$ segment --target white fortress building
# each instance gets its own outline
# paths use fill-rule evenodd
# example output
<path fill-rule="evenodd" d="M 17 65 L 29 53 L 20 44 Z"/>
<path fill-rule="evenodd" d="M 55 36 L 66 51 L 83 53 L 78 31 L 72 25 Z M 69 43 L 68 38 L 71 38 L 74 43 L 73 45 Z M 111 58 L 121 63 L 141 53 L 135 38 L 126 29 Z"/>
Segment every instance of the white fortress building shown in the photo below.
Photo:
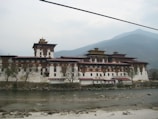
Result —
<path fill-rule="evenodd" d="M 58 84 L 62 83 L 75 82 L 79 83 L 82 85 L 100 84 L 104 84 L 117 83 L 122 81 L 126 82 L 133 81 L 149 81 L 146 67 L 148 63 L 139 61 L 132 57 L 126 57 L 126 54 L 122 54 L 115 52 L 112 54 L 106 54 L 106 52 L 98 49 L 98 47 L 88 51 L 86 55 L 82 56 L 74 57 L 61 56 L 60 58 L 54 58 L 54 49 L 57 44 L 50 44 L 44 39 L 40 39 L 38 43 L 34 43 L 33 47 L 34 51 L 34 56 L 22 56 L 0 55 L 0 81 L 17 81 L 40 82 L 45 82 L 53 84 Z"/>

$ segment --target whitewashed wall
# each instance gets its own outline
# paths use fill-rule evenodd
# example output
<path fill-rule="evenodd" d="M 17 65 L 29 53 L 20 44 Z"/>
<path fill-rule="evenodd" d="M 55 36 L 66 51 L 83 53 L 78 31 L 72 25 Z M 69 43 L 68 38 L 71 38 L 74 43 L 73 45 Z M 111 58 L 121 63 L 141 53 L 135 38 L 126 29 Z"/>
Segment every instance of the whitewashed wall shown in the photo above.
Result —
<path fill-rule="evenodd" d="M 142 73 L 141 71 L 140 73 L 140 68 L 137 68 L 137 74 L 133 77 L 133 81 L 148 81 L 149 80 L 148 75 L 148 74 L 145 68 L 143 67 Z"/>
<path fill-rule="evenodd" d="M 44 54 L 43 49 L 36 49 L 36 55 L 34 56 L 39 57 L 45 57 Z M 53 59 L 54 57 L 54 52 L 53 52 L 49 49 L 48 48 L 46 57 L 49 58 L 51 56 Z M 50 55 L 49 56 L 49 54 L 50 54 Z"/>

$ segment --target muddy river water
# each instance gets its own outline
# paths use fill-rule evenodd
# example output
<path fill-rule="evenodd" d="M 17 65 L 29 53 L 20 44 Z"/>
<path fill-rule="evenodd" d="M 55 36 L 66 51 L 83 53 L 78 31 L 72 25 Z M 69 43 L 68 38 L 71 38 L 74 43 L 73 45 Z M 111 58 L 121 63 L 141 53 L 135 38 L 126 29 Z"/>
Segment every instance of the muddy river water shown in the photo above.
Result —
<path fill-rule="evenodd" d="M 79 110 L 90 109 L 99 108 L 112 109 L 116 109 L 118 110 L 122 108 L 141 108 L 148 107 L 146 108 L 158 107 L 158 89 L 120 89 L 116 90 L 109 90 L 89 91 L 15 91 L 0 91 L 0 111 L 43 111 L 52 110 L 56 111 L 73 110 Z"/>

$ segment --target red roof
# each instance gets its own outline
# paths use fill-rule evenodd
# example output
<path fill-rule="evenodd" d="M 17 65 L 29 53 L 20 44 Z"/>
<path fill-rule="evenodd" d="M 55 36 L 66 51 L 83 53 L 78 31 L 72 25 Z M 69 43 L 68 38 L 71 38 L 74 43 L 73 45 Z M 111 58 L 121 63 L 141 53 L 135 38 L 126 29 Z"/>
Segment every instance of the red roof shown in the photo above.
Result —
<path fill-rule="evenodd" d="M 110 56 L 114 58 L 125 59 L 137 59 L 133 57 L 128 57 L 120 56 Z"/>
<path fill-rule="evenodd" d="M 99 79 L 87 78 L 79 78 L 79 80 L 87 80 L 100 81 L 114 81 L 114 79 L 109 80 L 103 79 Z"/>
<path fill-rule="evenodd" d="M 15 55 L 0 55 L 0 57 L 18 57 Z"/>
<path fill-rule="evenodd" d="M 79 78 L 79 80 L 93 80 L 93 78 Z"/>
<path fill-rule="evenodd" d="M 89 65 L 93 64 L 96 65 L 94 64 L 98 65 L 96 64 L 101 65 L 122 65 L 129 66 L 129 64 L 127 63 L 109 63 L 97 62 L 79 62 L 79 64 L 91 64 Z"/>
<path fill-rule="evenodd" d="M 45 57 L 40 57 L 30 56 L 18 56 L 14 58 L 19 59 L 49 59 Z"/>
<path fill-rule="evenodd" d="M 48 46 L 51 47 L 49 46 L 54 47 L 57 45 L 55 44 L 46 44 L 34 43 L 33 48 L 37 47 L 38 46 Z"/>
<path fill-rule="evenodd" d="M 65 78 L 50 78 L 47 80 L 65 80 Z"/>
<path fill-rule="evenodd" d="M 111 81 L 111 80 L 99 79 L 92 79 L 95 81 Z"/>
<path fill-rule="evenodd" d="M 53 62 L 79 62 L 81 60 L 75 59 L 64 59 L 60 58 L 56 58 L 54 59 L 48 59 L 48 61 Z"/>
<path fill-rule="evenodd" d="M 84 56 L 61 56 L 61 58 L 66 59 L 90 59 L 88 57 Z"/>
<path fill-rule="evenodd" d="M 146 62 L 139 61 L 135 60 L 131 60 L 133 61 L 125 61 L 125 63 L 136 64 L 149 64 Z"/>
<path fill-rule="evenodd" d="M 130 79 L 128 78 L 114 78 L 114 79 L 122 81 L 130 81 Z"/>

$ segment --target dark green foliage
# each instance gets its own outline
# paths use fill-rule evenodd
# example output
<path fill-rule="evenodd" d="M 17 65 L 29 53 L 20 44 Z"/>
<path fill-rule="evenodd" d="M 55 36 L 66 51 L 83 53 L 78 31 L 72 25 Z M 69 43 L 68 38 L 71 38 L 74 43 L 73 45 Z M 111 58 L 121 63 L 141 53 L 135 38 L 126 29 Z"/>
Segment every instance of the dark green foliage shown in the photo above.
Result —
<path fill-rule="evenodd" d="M 158 69 L 150 69 L 148 73 L 149 73 L 150 80 L 158 80 Z"/>
<path fill-rule="evenodd" d="M 17 88 L 17 83 L 15 83 L 17 82 L 13 83 L 13 85 L 12 89 L 16 91 L 18 87 Z"/>
<path fill-rule="evenodd" d="M 56 89 L 73 89 L 78 88 L 79 90 L 80 86 L 79 83 L 64 83 L 62 84 L 52 84 L 48 85 L 51 87 L 49 88 Z"/>
<path fill-rule="evenodd" d="M 17 76 L 18 72 L 18 70 L 16 66 L 12 65 L 10 67 L 8 66 L 5 68 L 4 69 L 6 78 L 6 82 L 8 82 L 9 77 L 11 77 L 16 78 L 16 82 L 18 80 Z"/>
<path fill-rule="evenodd" d="M 9 78 L 11 75 L 12 77 L 13 71 L 10 69 L 12 68 L 7 67 L 5 70 L 6 80 L 7 83 Z"/>

